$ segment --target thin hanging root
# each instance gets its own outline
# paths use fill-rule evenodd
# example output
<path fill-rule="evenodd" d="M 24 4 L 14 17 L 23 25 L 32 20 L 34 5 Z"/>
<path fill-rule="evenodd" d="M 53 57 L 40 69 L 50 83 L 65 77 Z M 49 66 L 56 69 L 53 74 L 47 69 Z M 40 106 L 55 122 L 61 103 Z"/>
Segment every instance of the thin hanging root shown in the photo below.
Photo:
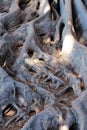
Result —
<path fill-rule="evenodd" d="M 59 15 L 56 9 L 54 7 L 52 2 L 51 6 L 52 8 L 53 18 L 55 21 L 56 24 L 59 18 Z"/>

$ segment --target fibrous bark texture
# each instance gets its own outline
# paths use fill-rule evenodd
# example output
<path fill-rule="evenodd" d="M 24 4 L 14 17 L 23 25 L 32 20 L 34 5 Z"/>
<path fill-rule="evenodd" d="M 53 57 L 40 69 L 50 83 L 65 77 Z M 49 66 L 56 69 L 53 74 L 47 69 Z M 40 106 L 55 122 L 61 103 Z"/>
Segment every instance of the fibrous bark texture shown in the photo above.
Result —
<path fill-rule="evenodd" d="M 0 0 L 0 129 L 5 130 L 69 130 L 87 130 L 87 102 L 86 104 L 87 96 L 87 0 Z"/>

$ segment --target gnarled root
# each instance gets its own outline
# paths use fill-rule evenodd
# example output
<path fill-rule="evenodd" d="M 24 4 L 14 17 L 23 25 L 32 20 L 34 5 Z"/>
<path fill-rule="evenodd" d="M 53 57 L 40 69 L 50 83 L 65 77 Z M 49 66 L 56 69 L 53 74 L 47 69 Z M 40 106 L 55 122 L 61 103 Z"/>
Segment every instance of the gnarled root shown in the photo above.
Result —
<path fill-rule="evenodd" d="M 86 128 L 87 121 L 86 118 L 87 120 L 86 114 L 87 110 L 86 106 L 87 106 L 86 102 L 87 98 L 87 90 L 86 90 L 80 94 L 82 95 L 80 96 L 75 100 L 72 102 L 72 106 L 76 113 L 75 114 L 77 120 L 78 126 L 79 129 L 82 130 L 82 129 L 86 130 L 87 126 Z"/>

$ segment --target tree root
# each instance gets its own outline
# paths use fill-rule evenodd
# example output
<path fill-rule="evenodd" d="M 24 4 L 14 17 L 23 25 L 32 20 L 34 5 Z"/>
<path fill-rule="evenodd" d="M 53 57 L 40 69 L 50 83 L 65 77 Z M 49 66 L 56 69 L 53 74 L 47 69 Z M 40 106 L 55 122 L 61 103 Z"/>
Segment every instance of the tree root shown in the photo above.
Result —
<path fill-rule="evenodd" d="M 4 34 L 5 32 L 7 32 L 2 30 L 7 30 L 13 27 L 18 25 L 19 24 L 23 21 L 22 18 L 23 18 L 23 14 L 19 6 L 18 5 L 18 1 L 16 0 L 13 2 L 12 3 L 9 9 L 9 13 L 3 14 L 5 15 L 1 14 L 0 21 L 0 26 L 1 24 L 0 28 L 1 26 L 0 32 L 0 36 Z M 14 9 L 12 8 L 15 7 Z"/>
<path fill-rule="evenodd" d="M 87 91 L 86 90 L 80 94 L 82 95 L 77 98 L 77 99 L 72 102 L 72 106 L 75 111 L 76 111 L 75 115 L 77 120 L 78 125 L 78 129 L 82 130 L 82 129 L 86 130 L 86 122 L 87 124 L 86 120 L 87 116 L 86 118 L 86 112 L 87 110 L 86 105 Z M 85 105 L 84 106 L 84 104 L 85 104 Z"/>
<path fill-rule="evenodd" d="M 36 115 L 31 118 L 25 125 L 22 129 L 23 130 L 31 130 L 29 129 L 38 130 L 38 129 L 41 130 L 43 129 L 48 130 L 46 129 L 52 128 L 56 130 L 58 126 L 57 115 L 57 113 L 53 110 L 55 109 L 50 109 L 52 108 L 48 109 L 44 111 L 43 111 Z"/>
<path fill-rule="evenodd" d="M 11 105 L 16 111 L 15 115 L 5 122 L 5 128 L 12 122 L 16 122 L 22 118 L 24 121 L 28 117 L 29 119 L 22 129 L 22 130 L 26 130 L 30 129 L 35 130 L 55 130 L 59 129 L 60 130 L 65 129 L 69 130 L 74 129 L 86 130 L 86 98 L 87 78 L 87 70 L 86 72 L 87 64 L 87 58 L 86 60 L 87 53 L 86 42 L 86 36 L 87 32 L 86 29 L 87 7 L 86 0 L 79 0 L 78 2 L 75 0 L 59 0 L 55 1 L 45 0 L 12 0 L 8 1 L 2 0 L 0 2 L 0 122 L 6 118 L 6 114 L 11 110 Z M 54 46 L 58 44 L 57 48 Z"/>
<path fill-rule="evenodd" d="M 17 114 L 13 117 L 12 118 L 12 119 L 7 122 L 5 126 L 9 125 L 9 123 L 13 121 L 16 118 L 22 118 L 22 116 L 24 117 L 24 115 L 21 116 L 20 114 L 26 113 L 25 114 L 25 115 L 31 111 L 31 110 L 35 110 L 37 114 L 37 109 L 39 110 L 41 106 L 40 104 L 44 104 L 44 106 L 49 106 L 53 104 L 55 99 L 53 95 L 48 91 L 43 88 L 42 88 L 39 86 L 34 86 L 36 85 L 31 86 L 31 88 L 28 88 L 30 87 L 26 85 L 22 83 L 18 82 L 14 80 L 9 76 L 8 75 L 2 68 L 0 68 L 0 72 L 3 74 L 1 78 L 1 87 L 2 85 L 1 89 L 2 91 L 0 92 L 1 94 L 0 93 L 1 97 L 0 95 L 1 100 L 0 105 L 0 118 L 2 121 L 2 109 L 3 105 L 7 105 L 12 104 L 13 107 L 17 110 Z M 22 109 L 19 108 L 21 107 L 24 106 L 27 111 L 25 112 L 18 111 Z M 10 84 L 9 82 L 10 79 Z M 29 104 L 29 109 L 28 107 Z M 10 91 L 9 89 L 10 87 Z"/>

